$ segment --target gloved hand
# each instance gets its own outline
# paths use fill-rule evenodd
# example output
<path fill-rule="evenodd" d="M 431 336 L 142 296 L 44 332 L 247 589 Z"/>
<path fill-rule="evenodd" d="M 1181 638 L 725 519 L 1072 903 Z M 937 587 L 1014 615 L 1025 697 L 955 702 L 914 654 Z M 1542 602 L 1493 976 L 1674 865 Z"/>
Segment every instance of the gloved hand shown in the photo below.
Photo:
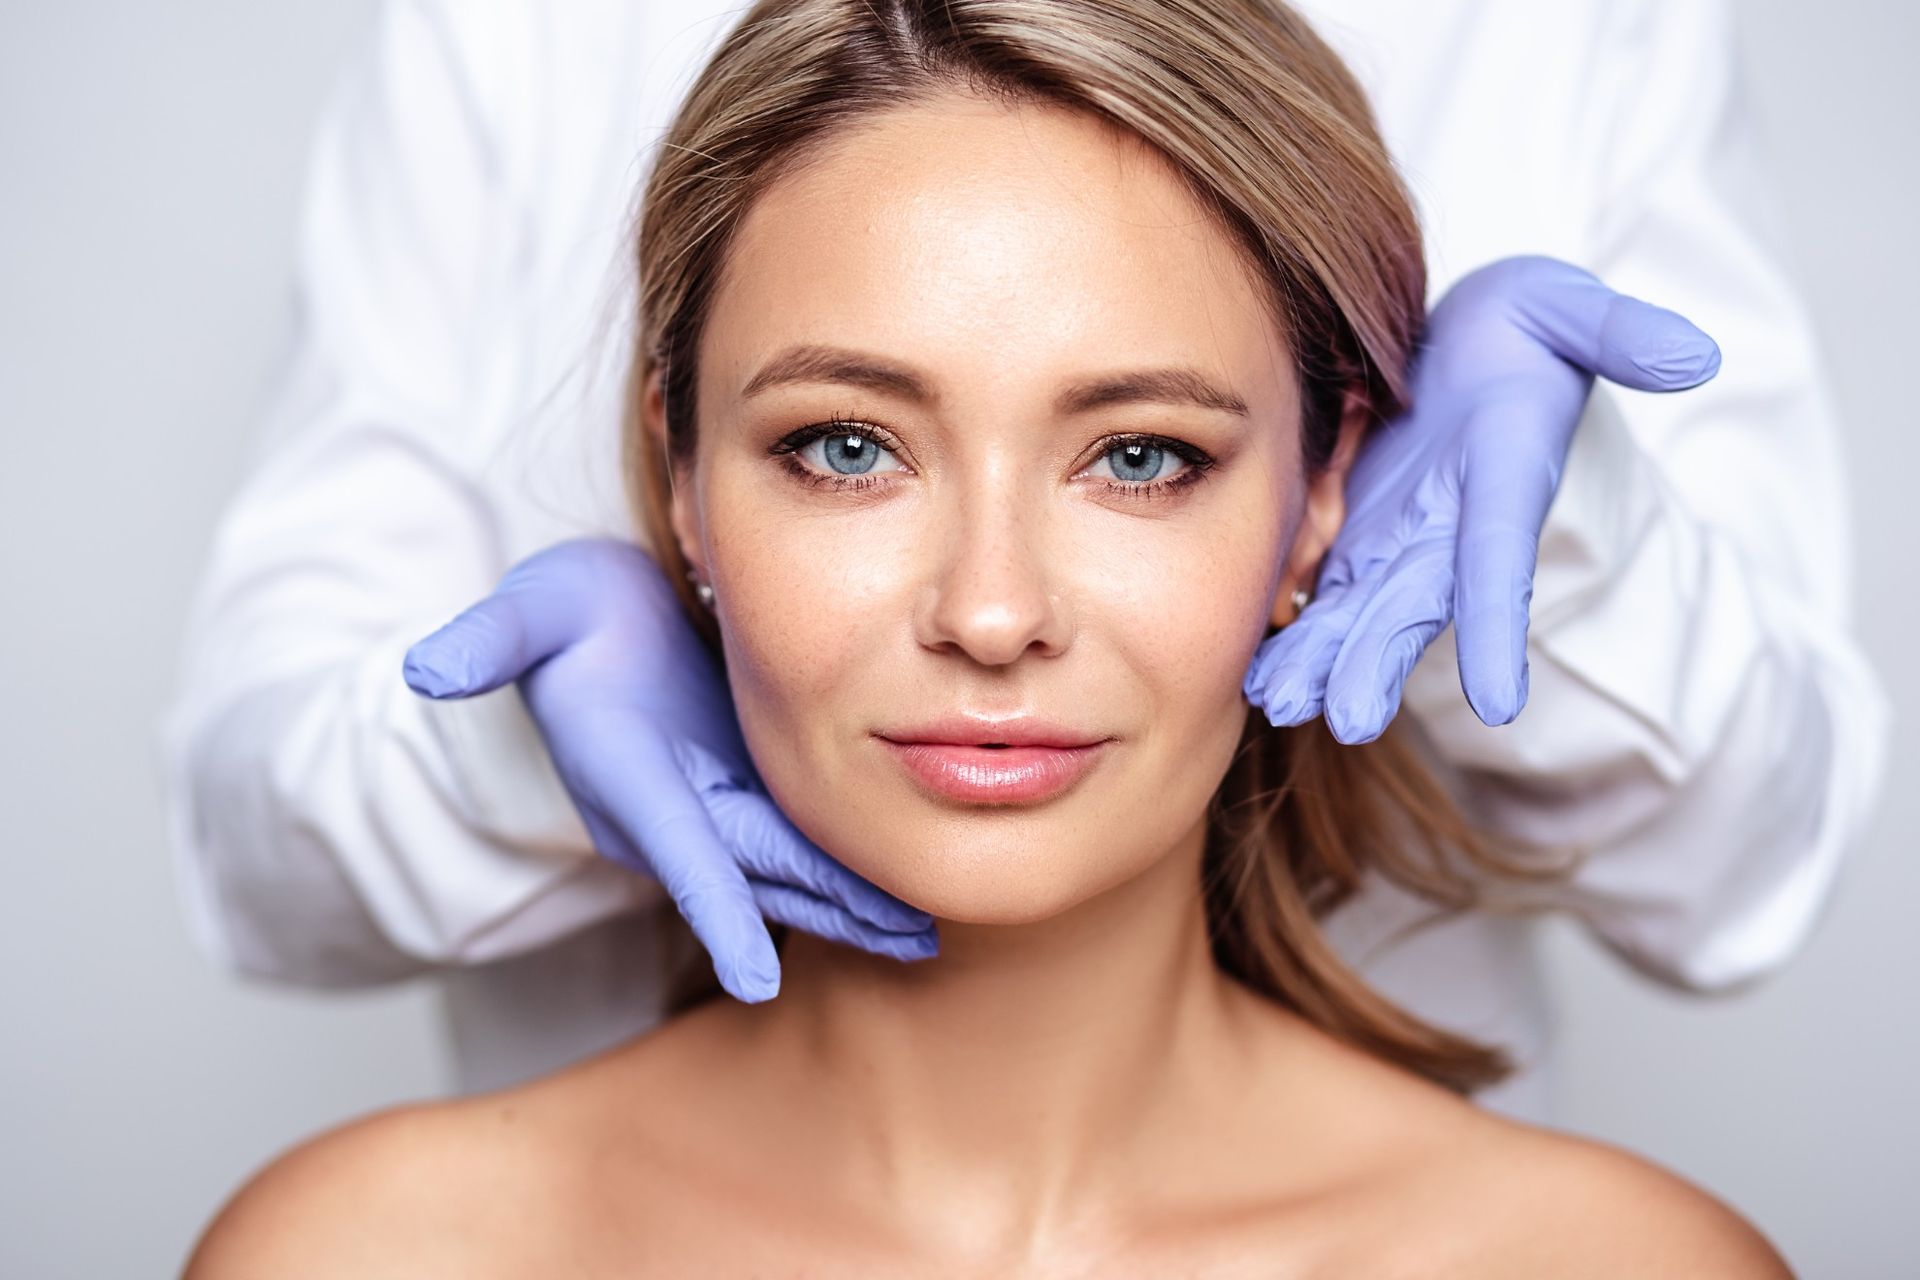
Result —
<path fill-rule="evenodd" d="M 752 766 L 722 672 L 686 619 L 661 568 L 638 547 L 611 539 L 582 539 L 547 548 L 514 566 L 490 595 L 411 648 L 404 664 L 405 681 L 417 692 L 436 699 L 474 696 L 515 681 L 599 853 L 658 879 L 711 956 L 723 988 L 742 1001 L 768 1000 L 779 990 L 779 961 L 762 917 L 903 961 L 931 956 L 938 950 L 932 918 L 885 893 L 840 865 L 799 833 L 766 793 Z"/>
<path fill-rule="evenodd" d="M 1589 273 L 1557 259 L 1533 256 L 1500 260 L 1461 278 L 1433 310 L 1414 372 L 1412 410 L 1363 442 L 1347 485 L 1348 516 L 1322 564 L 1315 597 L 1299 617 L 1260 645 L 1242 688 L 1274 725 L 1299 725 L 1324 712 L 1333 735 L 1346 744 L 1368 741 L 1385 731 L 1416 659 L 1450 620 L 1455 623 L 1461 685 L 1476 714 L 1488 725 L 1509 723 L 1525 704 L 1529 682 L 1525 647 L 1539 536 L 1596 374 L 1641 391 L 1675 391 L 1702 384 L 1718 371 L 1721 354 L 1712 339 L 1676 313 L 1613 292 Z"/>

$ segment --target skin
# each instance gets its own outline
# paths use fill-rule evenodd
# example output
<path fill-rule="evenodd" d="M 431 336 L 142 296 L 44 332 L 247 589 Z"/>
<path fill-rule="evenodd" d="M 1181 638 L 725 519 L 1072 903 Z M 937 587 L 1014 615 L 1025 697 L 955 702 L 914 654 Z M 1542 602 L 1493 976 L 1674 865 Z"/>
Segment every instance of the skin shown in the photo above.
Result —
<path fill-rule="evenodd" d="M 981 105 L 961 109 L 976 127 L 917 157 L 918 137 L 881 127 L 822 168 L 771 191 L 747 217 L 712 314 L 700 373 L 701 443 L 694 467 L 676 480 L 675 522 L 686 556 L 714 586 L 739 721 L 770 792 L 801 829 L 856 872 L 946 921 L 1006 925 L 1048 921 L 1138 876 L 1188 842 L 1232 756 L 1246 712 L 1239 679 L 1267 627 L 1292 544 L 1290 586 L 1317 561 L 1341 519 L 1344 463 L 1308 484 L 1297 461 L 1299 402 L 1283 339 L 1238 257 L 1183 194 L 1138 145 L 1104 145 L 1091 120 Z M 1109 743 L 1096 775 L 1058 802 L 1019 809 L 929 803 L 874 735 L 948 711 L 1037 714 Z M 855 490 L 822 491 L 767 457 L 782 436 L 837 415 L 885 427 L 891 447 Z M 933 402 L 841 384 L 800 383 L 743 398 L 742 388 L 779 353 L 809 342 L 874 354 L 919 372 Z M 1247 414 L 1154 402 L 1059 413 L 1061 391 L 1098 375 L 1188 367 L 1247 404 Z M 1173 436 L 1217 459 L 1197 485 L 1149 492 L 1117 482 L 1110 438 L 1127 432 Z M 1189 465 L 1168 453 L 1159 468 L 1170 482 Z M 827 478 L 823 441 L 802 463 Z M 923 175 L 911 186 L 887 181 L 905 165 Z"/>
<path fill-rule="evenodd" d="M 518 1090 L 390 1111 L 304 1144 L 245 1187 L 203 1239 L 189 1276 L 782 1274 L 881 1275 L 1785 1275 L 1753 1229 L 1701 1192 L 1619 1151 L 1510 1124 L 1342 1044 L 1225 979 L 1210 961 L 1198 884 L 1206 808 L 1238 740 L 1246 659 L 1337 532 L 1356 419 L 1326 473 L 1301 471 L 1297 396 L 1283 338 L 1238 253 L 1151 151 L 1091 117 L 954 96 L 896 110 L 846 134 L 763 196 L 740 230 L 702 348 L 698 453 L 675 485 L 674 524 L 686 556 L 714 586 L 741 727 L 770 791 L 802 830 L 860 874 L 941 918 L 942 955 L 908 966 L 791 935 L 782 996 L 763 1006 L 716 1002 L 581 1065 Z M 874 733 L 960 710 L 1033 713 L 1112 739 L 1099 766 L 1068 794 L 1039 806 L 970 808 L 920 793 L 874 739 Z M 844 492 L 808 485 L 768 449 L 797 429 L 839 415 L 886 430 L 876 483 Z M 758 370 L 795 343 L 834 344 L 914 369 L 932 395 L 921 402 L 871 387 L 808 382 L 742 395 Z M 1188 405 L 1130 404 L 1063 414 L 1059 392 L 1094 375 L 1185 367 L 1245 402 L 1245 415 Z M 1117 487 L 1110 436 L 1136 432 L 1180 439 L 1216 459 L 1200 483 L 1146 499 Z M 817 444 L 797 461 L 834 474 Z"/>

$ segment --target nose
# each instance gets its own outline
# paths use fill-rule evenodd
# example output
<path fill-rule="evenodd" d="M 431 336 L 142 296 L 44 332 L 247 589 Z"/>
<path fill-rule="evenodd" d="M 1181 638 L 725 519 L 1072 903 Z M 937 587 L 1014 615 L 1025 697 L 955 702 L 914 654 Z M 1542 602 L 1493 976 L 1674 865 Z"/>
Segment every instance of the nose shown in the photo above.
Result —
<path fill-rule="evenodd" d="M 984 666 L 1006 666 L 1031 651 L 1042 656 L 1056 656 L 1067 648 L 1071 635 L 1070 620 L 1058 586 L 1064 568 L 1051 550 L 1045 497 L 1025 490 L 1017 482 L 994 485 L 1002 476 L 950 497 L 930 534 L 934 546 L 930 569 L 916 612 L 916 633 L 921 644 L 936 651 L 961 653 Z"/>

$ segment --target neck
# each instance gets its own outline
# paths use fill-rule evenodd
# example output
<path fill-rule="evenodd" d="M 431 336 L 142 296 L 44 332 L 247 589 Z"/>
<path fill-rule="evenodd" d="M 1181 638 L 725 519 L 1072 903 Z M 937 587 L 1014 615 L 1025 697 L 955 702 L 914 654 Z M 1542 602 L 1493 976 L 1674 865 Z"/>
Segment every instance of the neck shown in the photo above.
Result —
<path fill-rule="evenodd" d="M 1141 1146 L 1191 1112 L 1197 1092 L 1221 1084 L 1220 1054 L 1231 1045 L 1234 996 L 1211 958 L 1199 885 L 1204 828 L 1197 826 L 1181 847 L 1145 874 L 1044 923 L 1014 926 L 941 924 L 941 956 L 905 966 L 797 934 L 789 936 L 777 1018 L 816 1117 L 850 1164 L 841 1171 L 865 1197 L 883 1197 L 936 1230 L 1027 1241 L 1092 1202 L 1124 1171 L 1152 1169 Z"/>

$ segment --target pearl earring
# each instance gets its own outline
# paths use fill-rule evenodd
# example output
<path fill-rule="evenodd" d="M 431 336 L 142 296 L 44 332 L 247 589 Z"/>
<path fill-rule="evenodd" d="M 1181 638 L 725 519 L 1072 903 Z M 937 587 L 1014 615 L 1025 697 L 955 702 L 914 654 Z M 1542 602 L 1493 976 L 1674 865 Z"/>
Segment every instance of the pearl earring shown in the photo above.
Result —
<path fill-rule="evenodd" d="M 696 597 L 703 606 L 710 610 L 714 607 L 715 592 L 711 585 L 699 580 L 696 569 L 690 568 L 686 571 L 688 580 L 693 583 Z"/>
<path fill-rule="evenodd" d="M 1294 608 L 1296 615 L 1304 611 L 1311 600 L 1311 596 L 1305 589 L 1297 588 L 1291 593 L 1290 602 Z"/>

